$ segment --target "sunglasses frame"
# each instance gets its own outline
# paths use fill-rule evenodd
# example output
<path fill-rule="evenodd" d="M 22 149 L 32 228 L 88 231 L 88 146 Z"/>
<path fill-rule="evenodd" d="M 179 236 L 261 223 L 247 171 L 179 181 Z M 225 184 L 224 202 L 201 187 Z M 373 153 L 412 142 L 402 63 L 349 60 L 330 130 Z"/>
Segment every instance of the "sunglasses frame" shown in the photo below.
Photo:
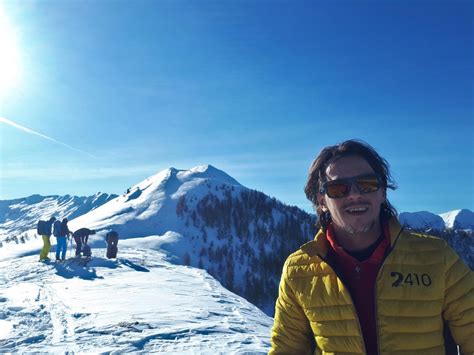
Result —
<path fill-rule="evenodd" d="M 356 185 L 358 190 L 361 194 L 365 194 L 372 193 L 378 191 L 382 187 L 382 183 L 381 178 L 378 174 L 374 173 L 364 174 L 349 178 L 344 178 L 327 181 L 323 183 L 319 192 L 327 196 L 332 199 L 336 199 L 345 197 L 349 195 L 353 185 Z M 327 185 L 337 184 L 339 183 L 350 184 L 350 187 L 345 195 L 338 197 L 332 197 L 328 195 L 327 190 Z M 357 184 L 357 180 L 369 177 L 372 178 L 372 176 L 376 178 L 378 184 L 378 188 L 376 190 L 368 192 L 363 192 Z"/>

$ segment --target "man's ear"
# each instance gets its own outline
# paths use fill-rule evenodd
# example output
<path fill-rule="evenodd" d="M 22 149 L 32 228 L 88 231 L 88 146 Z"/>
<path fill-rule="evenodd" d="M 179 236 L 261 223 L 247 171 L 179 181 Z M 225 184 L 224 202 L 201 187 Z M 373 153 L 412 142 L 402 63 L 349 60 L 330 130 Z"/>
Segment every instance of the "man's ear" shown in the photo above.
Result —
<path fill-rule="evenodd" d="M 317 197 L 318 203 L 322 210 L 325 212 L 328 210 L 326 204 L 325 199 L 325 195 L 318 192 Z"/>

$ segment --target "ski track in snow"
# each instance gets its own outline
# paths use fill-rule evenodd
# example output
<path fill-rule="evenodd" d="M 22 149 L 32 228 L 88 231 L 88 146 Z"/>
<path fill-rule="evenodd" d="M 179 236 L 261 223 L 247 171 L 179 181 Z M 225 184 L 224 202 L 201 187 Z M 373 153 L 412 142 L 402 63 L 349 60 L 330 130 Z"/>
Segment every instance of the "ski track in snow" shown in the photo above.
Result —
<path fill-rule="evenodd" d="M 74 322 L 62 301 L 57 298 L 46 277 L 49 267 L 44 264 L 27 262 L 30 269 L 24 267 L 25 260 L 10 260 L 11 267 L 2 266 L 4 274 L 2 285 L 10 284 L 7 290 L 3 289 L 0 300 L 4 305 L 1 317 L 10 331 L 6 334 L 0 334 L 0 351 L 18 351 L 20 347 L 26 351 L 37 351 L 44 350 L 44 345 L 37 346 L 45 341 L 50 342 L 48 351 L 61 350 L 66 342 L 70 344 L 69 348 L 72 352 L 79 350 L 74 344 Z"/>
<path fill-rule="evenodd" d="M 95 249 L 93 258 L 85 268 L 72 260 L 63 264 L 39 263 L 36 256 L 0 261 L 3 273 L 0 277 L 0 352 L 87 352 L 118 353 L 127 352 L 192 354 L 231 353 L 262 354 L 268 352 L 270 331 L 272 319 L 245 300 L 222 287 L 219 282 L 202 270 L 170 264 L 161 252 L 136 249 L 120 250 L 118 260 L 109 260 L 102 257 L 106 250 Z"/>

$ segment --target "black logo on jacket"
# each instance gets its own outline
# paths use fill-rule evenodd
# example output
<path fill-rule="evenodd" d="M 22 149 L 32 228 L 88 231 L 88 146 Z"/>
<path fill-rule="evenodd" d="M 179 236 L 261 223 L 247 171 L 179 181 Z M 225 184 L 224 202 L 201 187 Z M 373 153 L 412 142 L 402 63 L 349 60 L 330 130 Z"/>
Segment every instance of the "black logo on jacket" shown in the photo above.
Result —
<path fill-rule="evenodd" d="M 396 272 L 395 271 L 390 274 L 393 279 L 392 287 L 415 286 L 423 286 L 427 287 L 431 286 L 432 282 L 430 275 L 426 274 L 408 273 L 402 274 L 404 273 Z"/>

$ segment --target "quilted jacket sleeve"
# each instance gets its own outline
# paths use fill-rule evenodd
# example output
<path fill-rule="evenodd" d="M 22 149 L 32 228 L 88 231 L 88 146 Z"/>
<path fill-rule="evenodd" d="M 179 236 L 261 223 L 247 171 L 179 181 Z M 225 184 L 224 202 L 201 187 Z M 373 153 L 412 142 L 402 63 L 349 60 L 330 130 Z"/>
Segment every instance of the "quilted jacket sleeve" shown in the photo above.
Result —
<path fill-rule="evenodd" d="M 453 250 L 447 245 L 445 245 L 446 289 L 443 307 L 443 318 L 447 321 L 455 342 L 460 348 L 461 354 L 468 353 L 474 353 L 474 273 L 467 267 Z"/>
<path fill-rule="evenodd" d="M 288 259 L 284 266 L 279 289 L 279 294 L 275 308 L 275 316 L 271 339 L 272 347 L 269 353 L 270 355 L 277 354 L 312 354 L 314 347 L 314 339 L 308 320 L 305 315 L 295 296 L 288 278 Z"/>

